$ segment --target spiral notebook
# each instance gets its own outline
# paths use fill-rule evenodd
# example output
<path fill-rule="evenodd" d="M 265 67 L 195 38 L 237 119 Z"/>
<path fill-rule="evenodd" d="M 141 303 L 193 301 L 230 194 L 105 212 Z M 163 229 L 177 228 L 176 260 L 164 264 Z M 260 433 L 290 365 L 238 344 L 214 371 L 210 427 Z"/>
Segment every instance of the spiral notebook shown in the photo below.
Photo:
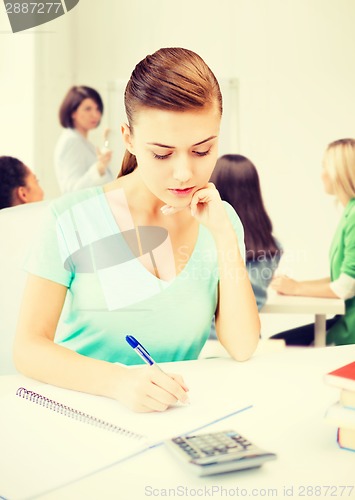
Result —
<path fill-rule="evenodd" d="M 223 385 L 212 388 L 207 379 L 201 376 L 201 372 L 185 369 L 189 374 L 191 404 L 187 406 L 179 405 L 161 413 L 134 413 L 113 400 L 107 398 L 85 394 L 27 380 L 22 386 L 14 388 L 13 393 L 0 399 L 0 496 L 8 500 L 17 500 L 32 499 L 124 460 L 133 458 L 137 454 L 161 443 L 165 438 L 194 431 L 248 407 L 241 398 L 231 398 L 230 393 L 224 393 Z M 208 395 L 200 387 L 210 387 Z"/>
<path fill-rule="evenodd" d="M 65 398 L 55 399 L 47 392 L 47 396 L 37 390 L 20 387 L 14 396 L 3 397 L 0 401 L 0 496 L 9 500 L 37 498 L 38 495 L 51 490 L 134 455 L 150 446 L 147 436 L 137 432 L 126 426 L 118 424 L 119 418 L 104 419 L 97 416 L 97 410 L 101 405 L 100 400 L 96 402 L 97 406 L 96 413 L 90 414 L 83 410 L 84 405 L 79 405 L 74 407 L 62 402 Z"/>

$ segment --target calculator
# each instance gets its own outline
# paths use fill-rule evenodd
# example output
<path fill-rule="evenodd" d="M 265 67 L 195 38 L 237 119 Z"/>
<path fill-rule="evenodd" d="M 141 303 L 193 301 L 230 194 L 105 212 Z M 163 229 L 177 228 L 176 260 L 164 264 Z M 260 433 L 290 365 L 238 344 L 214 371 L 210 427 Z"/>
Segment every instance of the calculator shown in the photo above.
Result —
<path fill-rule="evenodd" d="M 258 447 L 234 430 L 229 430 L 220 432 L 175 437 L 164 441 L 166 446 L 192 471 L 199 476 L 222 473 L 244 469 L 259 467 L 266 461 L 273 460 L 277 458 L 276 454 L 264 450 Z"/>

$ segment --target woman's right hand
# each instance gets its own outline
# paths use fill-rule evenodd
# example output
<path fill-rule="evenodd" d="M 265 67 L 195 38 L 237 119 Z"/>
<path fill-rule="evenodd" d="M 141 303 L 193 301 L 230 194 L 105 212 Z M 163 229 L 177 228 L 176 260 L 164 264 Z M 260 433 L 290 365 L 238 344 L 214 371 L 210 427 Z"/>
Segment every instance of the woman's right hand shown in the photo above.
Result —
<path fill-rule="evenodd" d="M 167 374 L 154 365 L 139 367 L 125 368 L 120 379 L 116 394 L 116 399 L 132 410 L 138 412 L 164 411 L 170 406 L 174 405 L 179 401 L 184 404 L 189 402 L 187 393 L 188 389 L 180 375 L 174 374 Z"/>
<path fill-rule="evenodd" d="M 101 177 L 105 174 L 111 160 L 112 156 L 112 151 L 107 149 L 101 150 L 98 148 L 96 148 L 97 158 L 97 168 L 100 175 Z"/>
<path fill-rule="evenodd" d="M 274 289 L 278 293 L 282 295 L 298 295 L 299 286 L 299 282 L 290 278 L 284 274 L 279 276 L 275 276 L 272 280 L 270 285 L 272 289 Z"/>

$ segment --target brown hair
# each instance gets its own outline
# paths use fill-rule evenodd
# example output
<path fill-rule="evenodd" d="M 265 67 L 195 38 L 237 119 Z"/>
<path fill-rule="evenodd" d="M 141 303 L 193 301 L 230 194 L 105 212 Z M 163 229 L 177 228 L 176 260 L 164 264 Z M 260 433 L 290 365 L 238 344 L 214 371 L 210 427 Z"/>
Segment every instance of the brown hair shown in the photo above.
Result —
<path fill-rule="evenodd" d="M 74 124 L 73 122 L 72 115 L 77 109 L 80 105 L 82 101 L 88 98 L 92 99 L 97 105 L 102 115 L 104 108 L 103 102 L 99 93 L 94 89 L 89 87 L 83 86 L 72 86 L 68 91 L 60 107 L 59 112 L 59 119 L 62 126 L 66 128 L 74 128 Z"/>
<path fill-rule="evenodd" d="M 205 107 L 217 103 L 222 115 L 222 98 L 218 82 L 216 78 L 210 69 L 200 56 L 190 50 L 181 48 L 163 48 L 148 56 L 137 64 L 125 89 L 124 101 L 129 127 L 133 130 L 135 113 L 143 107 L 174 111 L 182 111 Z M 137 166 L 136 157 L 126 150 L 123 160 L 121 170 L 118 177 L 131 173 Z"/>
<path fill-rule="evenodd" d="M 267 213 L 263 202 L 258 173 L 256 168 L 249 159 L 241 155 L 228 154 L 219 158 L 210 180 L 215 184 L 215 185 L 220 194 L 221 198 L 229 203 L 235 209 L 239 216 L 244 227 L 246 254 L 247 260 L 255 260 L 260 256 L 267 254 L 270 258 L 280 251 L 272 234 L 272 223 Z"/>

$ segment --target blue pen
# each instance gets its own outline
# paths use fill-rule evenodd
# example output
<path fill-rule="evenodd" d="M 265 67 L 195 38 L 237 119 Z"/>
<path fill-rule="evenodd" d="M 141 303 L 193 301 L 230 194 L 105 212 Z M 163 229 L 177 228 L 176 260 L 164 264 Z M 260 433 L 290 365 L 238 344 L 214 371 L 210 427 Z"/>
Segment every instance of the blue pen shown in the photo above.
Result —
<path fill-rule="evenodd" d="M 125 338 L 127 342 L 141 358 L 146 363 L 151 366 L 154 365 L 160 370 L 164 373 L 165 373 L 160 367 L 154 360 L 149 353 L 139 341 L 134 337 L 128 334 Z M 189 399 L 186 399 L 183 404 L 189 404 Z"/>
<path fill-rule="evenodd" d="M 146 363 L 151 366 L 155 365 L 160 368 L 154 360 L 149 353 L 144 347 L 144 346 L 137 341 L 136 338 L 130 335 L 125 336 L 127 342 L 143 360 Z"/>

